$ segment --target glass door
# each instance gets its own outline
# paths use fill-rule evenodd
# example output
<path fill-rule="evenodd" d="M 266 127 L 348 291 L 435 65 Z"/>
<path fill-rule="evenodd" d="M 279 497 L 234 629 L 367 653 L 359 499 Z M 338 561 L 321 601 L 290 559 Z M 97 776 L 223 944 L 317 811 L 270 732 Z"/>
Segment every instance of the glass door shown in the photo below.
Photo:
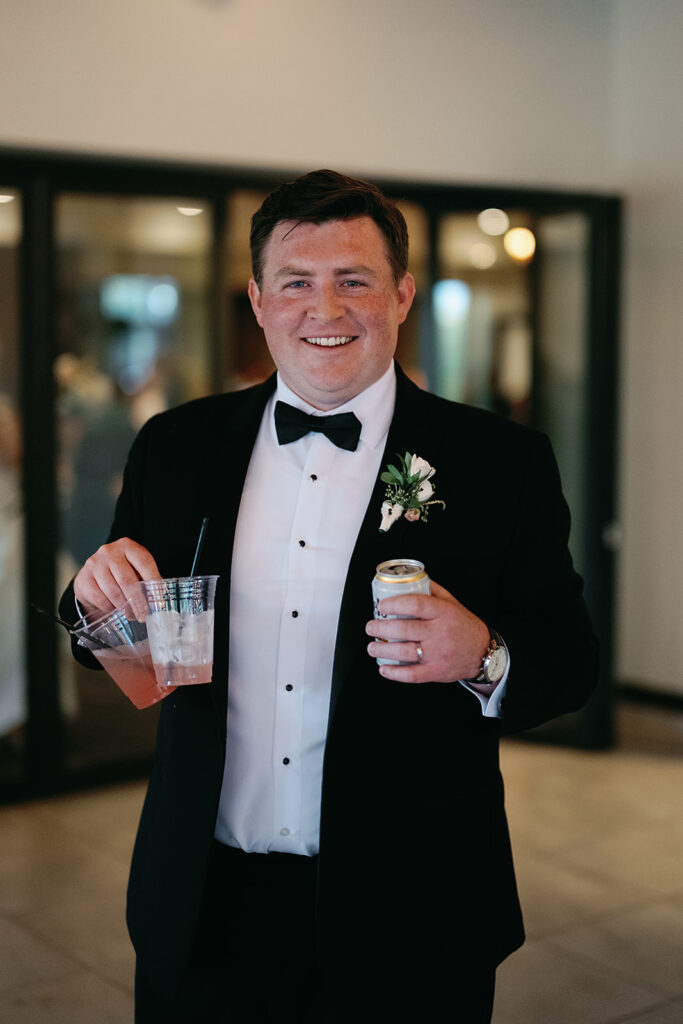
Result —
<path fill-rule="evenodd" d="M 162 198 L 61 193 L 55 204 L 57 353 L 54 363 L 56 402 L 58 533 L 56 588 L 58 596 L 85 560 L 106 540 L 128 450 L 139 428 L 152 414 L 214 390 L 212 345 L 210 340 L 212 221 L 211 204 L 182 196 Z M 82 669 L 71 657 L 67 633 L 60 635 L 58 667 L 60 712 L 65 725 L 64 758 L 67 774 L 95 768 L 100 764 L 142 760 L 152 752 L 157 709 L 136 710 L 106 674 Z"/>
<path fill-rule="evenodd" d="M 438 213 L 435 219 L 435 255 L 431 294 L 431 345 L 422 364 L 430 389 L 448 398 L 489 409 L 547 433 L 553 443 L 572 517 L 570 546 L 574 560 L 586 583 L 586 596 L 603 648 L 603 679 L 597 695 L 583 711 L 539 731 L 544 737 L 595 748 L 611 743 L 611 713 L 609 657 L 611 626 L 612 552 L 606 550 L 603 539 L 610 517 L 613 465 L 606 464 L 596 445 L 597 432 L 602 428 L 602 449 L 610 448 L 614 414 L 603 402 L 604 417 L 594 397 L 604 392 L 606 371 L 612 373 L 614 356 L 600 328 L 608 302 L 595 300 L 594 277 L 601 235 L 589 212 L 575 209 L 546 212 L 522 205 Z"/>
<path fill-rule="evenodd" d="M 586 552 L 587 507 L 586 496 L 587 474 L 589 370 L 588 347 L 589 321 L 589 252 L 590 234 L 588 220 L 583 214 L 573 212 L 541 216 L 535 225 L 538 242 L 535 270 L 536 343 L 534 365 L 534 425 L 550 436 L 560 468 L 565 495 L 572 512 L 571 550 L 578 569 L 584 576 L 591 571 Z"/>

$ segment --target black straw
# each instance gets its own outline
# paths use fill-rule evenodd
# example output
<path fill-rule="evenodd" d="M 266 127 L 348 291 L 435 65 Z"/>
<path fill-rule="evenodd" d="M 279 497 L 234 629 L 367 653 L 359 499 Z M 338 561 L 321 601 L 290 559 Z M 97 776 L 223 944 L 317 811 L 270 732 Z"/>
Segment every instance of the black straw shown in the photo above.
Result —
<path fill-rule="evenodd" d="M 76 627 L 53 613 L 45 610 L 31 601 L 31 607 L 36 611 L 64 627 L 68 631 L 70 635 L 77 635 L 77 627 Z M 97 638 L 90 636 L 89 639 L 98 649 L 109 649 L 108 645 Z"/>
<path fill-rule="evenodd" d="M 34 610 L 58 623 L 68 630 L 70 633 L 74 631 L 74 626 L 58 616 L 41 608 L 33 602 L 31 602 L 31 606 Z"/>
<path fill-rule="evenodd" d="M 206 529 L 208 522 L 208 517 L 204 517 L 202 523 L 191 569 L 190 573 L 190 577 L 194 577 L 196 568 L 201 552 L 203 546 Z"/>

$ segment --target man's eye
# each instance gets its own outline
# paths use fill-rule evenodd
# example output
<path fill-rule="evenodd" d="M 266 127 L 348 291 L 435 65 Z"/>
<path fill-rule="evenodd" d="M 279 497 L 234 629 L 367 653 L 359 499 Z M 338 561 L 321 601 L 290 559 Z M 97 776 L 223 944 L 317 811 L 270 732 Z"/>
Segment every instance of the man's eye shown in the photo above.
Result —
<path fill-rule="evenodd" d="M 349 279 L 344 282 L 344 286 L 353 288 L 363 287 L 365 282 L 353 279 Z"/>
<path fill-rule="evenodd" d="M 295 289 L 303 287 L 306 285 L 306 282 L 302 280 L 296 280 L 287 283 L 285 287 L 288 289 Z"/>

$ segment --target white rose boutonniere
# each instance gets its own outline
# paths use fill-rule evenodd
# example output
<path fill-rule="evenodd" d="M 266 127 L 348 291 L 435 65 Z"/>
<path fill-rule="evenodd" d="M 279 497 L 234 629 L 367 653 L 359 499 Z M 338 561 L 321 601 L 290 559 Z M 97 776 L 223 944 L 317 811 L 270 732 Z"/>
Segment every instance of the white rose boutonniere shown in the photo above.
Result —
<path fill-rule="evenodd" d="M 381 507 L 381 517 L 380 532 L 387 532 L 396 520 L 404 514 L 407 521 L 428 520 L 429 506 L 438 504 L 445 508 L 445 502 L 438 500 L 431 500 L 435 490 L 432 479 L 436 471 L 426 460 L 407 452 L 403 458 L 399 456 L 400 468 L 390 464 L 380 478 L 387 486 L 384 502 Z"/>

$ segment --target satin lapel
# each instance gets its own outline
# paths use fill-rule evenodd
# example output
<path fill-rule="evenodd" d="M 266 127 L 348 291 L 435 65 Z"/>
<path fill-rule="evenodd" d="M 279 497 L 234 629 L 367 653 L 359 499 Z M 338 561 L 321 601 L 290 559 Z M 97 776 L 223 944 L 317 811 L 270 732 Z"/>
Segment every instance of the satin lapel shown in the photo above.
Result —
<path fill-rule="evenodd" d="M 214 680 L 211 686 L 212 697 L 222 722 L 227 715 L 227 684 L 229 657 L 229 604 L 230 578 L 234 535 L 244 482 L 265 406 L 275 387 L 275 375 L 261 385 L 246 393 L 233 409 L 226 410 L 219 405 L 209 417 L 206 443 L 198 448 L 198 458 L 201 462 L 199 506 L 209 519 L 200 567 L 201 572 L 219 574 L 216 598 Z"/>
<path fill-rule="evenodd" d="M 419 557 L 401 549 L 400 535 L 394 532 L 398 524 L 386 533 L 380 533 L 380 509 L 385 496 L 386 485 L 379 479 L 379 472 L 354 549 L 347 575 L 342 601 L 335 651 L 330 709 L 330 719 L 334 713 L 342 685 L 353 663 L 361 654 L 367 658 L 365 648 L 369 639 L 365 632 L 365 624 L 372 616 L 371 582 L 377 565 L 382 561 L 397 557 Z M 379 471 L 383 472 L 389 462 L 396 463 L 396 453 L 414 452 L 425 427 L 418 428 L 422 392 L 408 380 L 397 365 L 397 392 L 395 409 Z"/>

